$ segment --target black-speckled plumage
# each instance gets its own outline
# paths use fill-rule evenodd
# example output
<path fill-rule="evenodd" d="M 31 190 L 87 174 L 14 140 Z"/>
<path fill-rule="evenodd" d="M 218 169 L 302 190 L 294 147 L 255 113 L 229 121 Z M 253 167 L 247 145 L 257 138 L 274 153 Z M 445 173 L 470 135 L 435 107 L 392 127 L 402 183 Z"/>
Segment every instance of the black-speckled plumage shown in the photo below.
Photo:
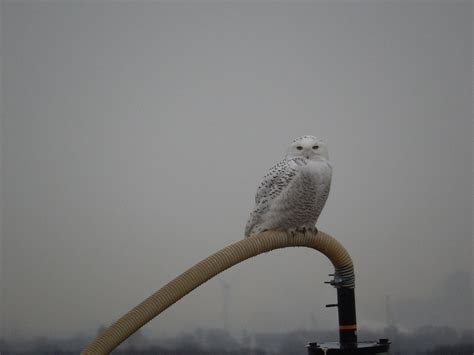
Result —
<path fill-rule="evenodd" d="M 303 136 L 293 141 L 286 157 L 274 166 L 270 170 L 263 178 L 255 197 L 255 206 L 249 217 L 245 230 L 245 236 L 257 234 L 266 230 L 276 229 L 283 230 L 292 230 L 300 228 L 314 228 L 320 214 L 329 194 L 332 171 L 327 154 L 327 150 L 323 142 L 312 136 Z"/>

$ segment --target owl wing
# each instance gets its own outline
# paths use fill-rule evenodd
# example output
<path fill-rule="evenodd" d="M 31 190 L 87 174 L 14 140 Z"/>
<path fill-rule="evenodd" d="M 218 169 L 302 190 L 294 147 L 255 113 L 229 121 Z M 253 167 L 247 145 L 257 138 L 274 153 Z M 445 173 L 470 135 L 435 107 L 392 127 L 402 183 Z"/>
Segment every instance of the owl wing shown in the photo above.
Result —
<path fill-rule="evenodd" d="M 255 207 L 250 216 L 247 222 L 245 230 L 245 235 L 248 236 L 252 233 L 254 227 L 258 225 L 261 220 L 262 215 L 267 212 L 271 204 L 291 182 L 297 173 L 298 167 L 302 165 L 306 164 L 303 159 L 297 158 L 288 160 L 284 159 L 271 168 L 267 174 L 263 178 L 257 190 L 255 198 Z"/>

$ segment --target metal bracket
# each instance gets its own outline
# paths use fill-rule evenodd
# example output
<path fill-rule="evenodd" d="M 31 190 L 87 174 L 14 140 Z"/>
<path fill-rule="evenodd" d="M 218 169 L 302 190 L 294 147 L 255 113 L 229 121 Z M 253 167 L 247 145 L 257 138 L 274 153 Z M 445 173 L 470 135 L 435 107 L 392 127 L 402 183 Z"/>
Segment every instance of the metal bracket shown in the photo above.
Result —
<path fill-rule="evenodd" d="M 334 277 L 332 280 L 323 282 L 326 284 L 329 284 L 333 286 L 334 287 L 338 288 L 342 286 L 344 282 L 344 280 L 341 276 L 336 273 L 334 274 L 330 274 L 327 276 L 332 276 Z"/>

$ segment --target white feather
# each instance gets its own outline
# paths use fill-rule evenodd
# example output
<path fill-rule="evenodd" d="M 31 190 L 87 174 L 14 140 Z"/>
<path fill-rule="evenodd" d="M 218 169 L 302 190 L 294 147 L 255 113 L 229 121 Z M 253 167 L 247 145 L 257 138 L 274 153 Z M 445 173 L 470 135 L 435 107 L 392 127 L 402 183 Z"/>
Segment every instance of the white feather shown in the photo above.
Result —
<path fill-rule="evenodd" d="M 315 137 L 311 136 L 303 136 L 293 141 L 289 148 L 285 158 L 270 169 L 268 173 L 264 176 L 255 196 L 255 206 L 249 217 L 245 230 L 245 235 L 250 236 L 270 229 L 289 230 L 301 228 L 314 228 L 328 196 L 330 188 L 332 169 L 328 159 L 327 149 L 324 143 Z"/>

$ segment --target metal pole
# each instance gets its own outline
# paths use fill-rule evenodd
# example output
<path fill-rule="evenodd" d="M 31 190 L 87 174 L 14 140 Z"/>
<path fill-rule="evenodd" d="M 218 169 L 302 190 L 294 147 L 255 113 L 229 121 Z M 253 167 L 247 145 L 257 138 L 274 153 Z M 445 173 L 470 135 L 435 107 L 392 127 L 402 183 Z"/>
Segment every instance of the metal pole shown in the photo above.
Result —
<path fill-rule="evenodd" d="M 357 329 L 356 318 L 355 301 L 354 288 L 338 287 L 337 290 L 338 309 L 339 327 L 339 335 L 341 347 L 351 347 L 357 344 L 357 338 L 356 331 Z"/>

